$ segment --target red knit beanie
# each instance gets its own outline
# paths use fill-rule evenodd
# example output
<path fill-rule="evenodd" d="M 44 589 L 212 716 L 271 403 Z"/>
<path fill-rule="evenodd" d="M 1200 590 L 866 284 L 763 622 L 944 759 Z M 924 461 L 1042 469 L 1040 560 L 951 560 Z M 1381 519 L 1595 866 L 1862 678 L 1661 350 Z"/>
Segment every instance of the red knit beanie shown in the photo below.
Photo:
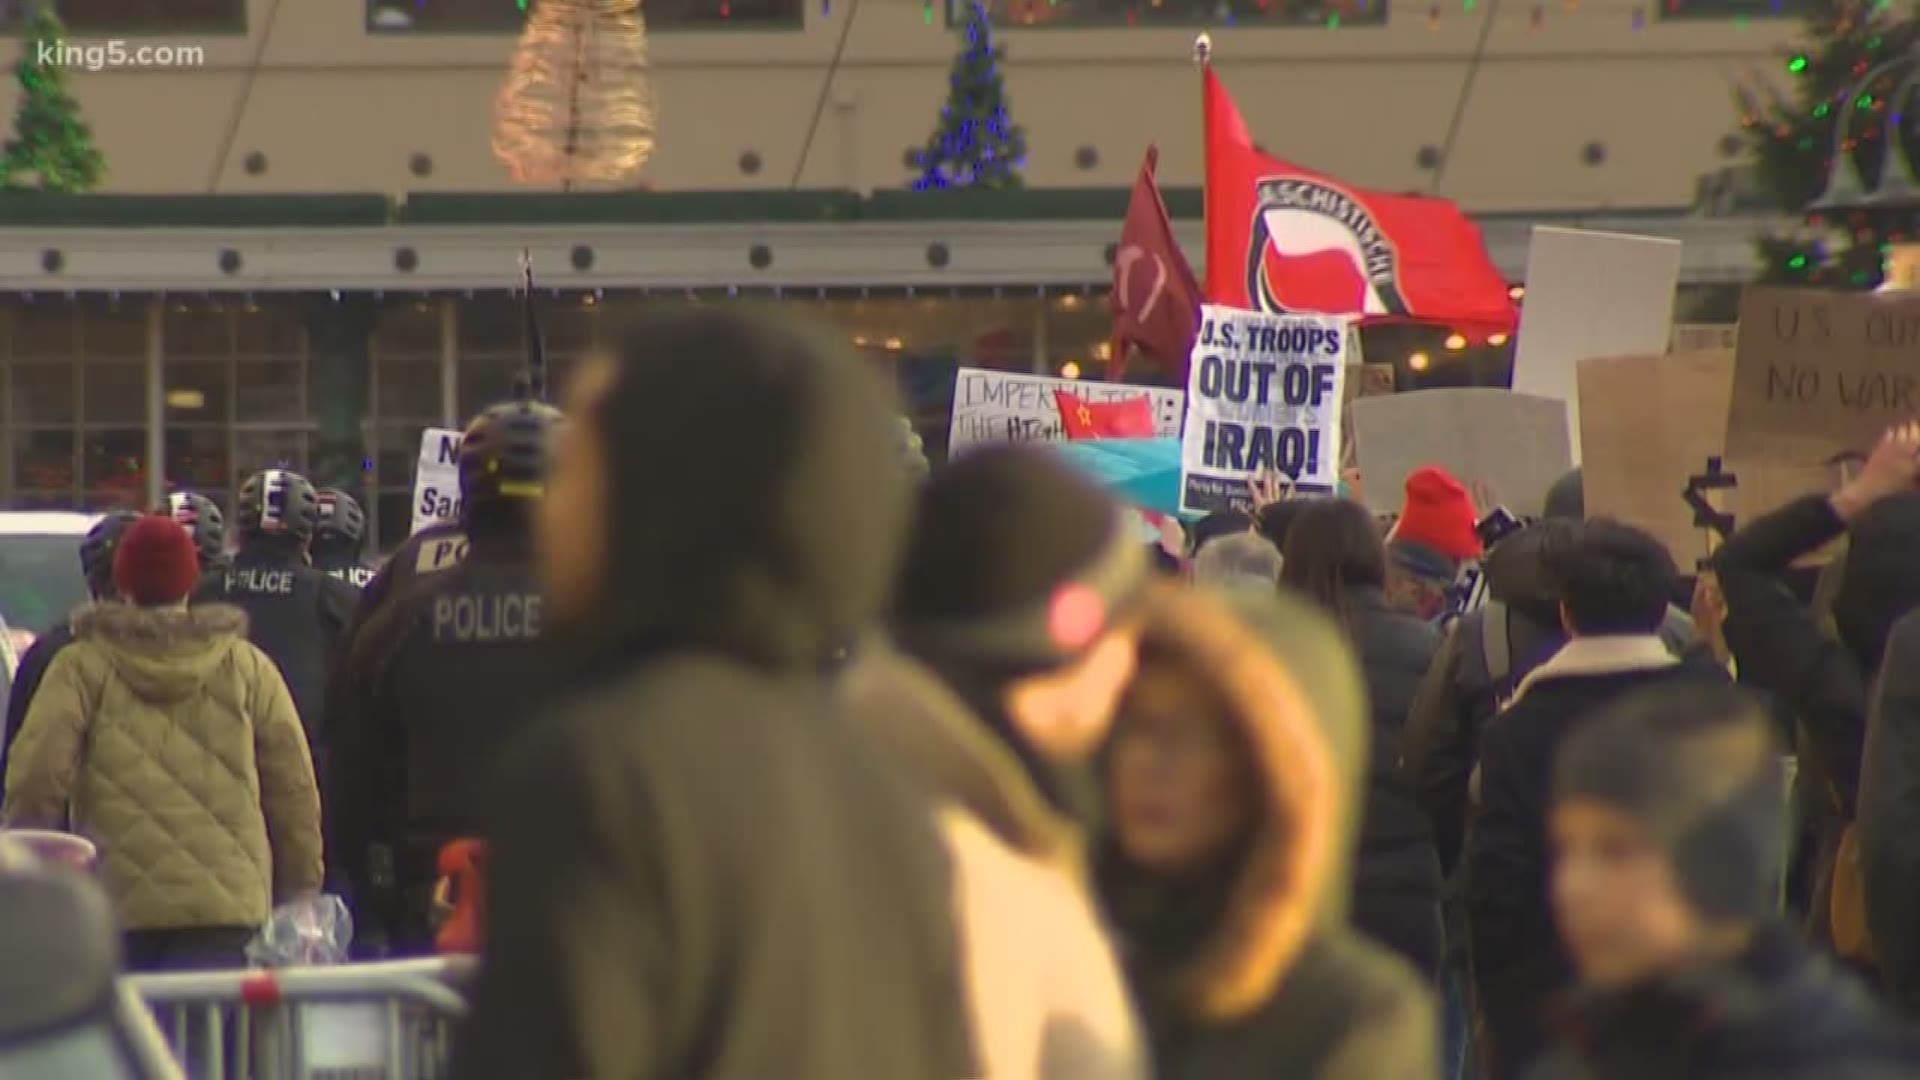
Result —
<path fill-rule="evenodd" d="M 1392 533 L 1392 540 L 1419 543 L 1453 560 L 1464 560 L 1482 555 L 1483 546 L 1476 530 L 1478 515 L 1470 495 L 1460 482 L 1438 466 L 1425 466 L 1413 472 L 1406 481 L 1404 506 Z"/>
<path fill-rule="evenodd" d="M 192 594 L 200 579 L 200 570 L 194 542 L 189 532 L 169 515 L 155 514 L 144 516 L 133 522 L 123 534 L 114 558 L 113 581 L 116 589 L 124 600 L 140 606 L 164 606 L 183 602 Z"/>

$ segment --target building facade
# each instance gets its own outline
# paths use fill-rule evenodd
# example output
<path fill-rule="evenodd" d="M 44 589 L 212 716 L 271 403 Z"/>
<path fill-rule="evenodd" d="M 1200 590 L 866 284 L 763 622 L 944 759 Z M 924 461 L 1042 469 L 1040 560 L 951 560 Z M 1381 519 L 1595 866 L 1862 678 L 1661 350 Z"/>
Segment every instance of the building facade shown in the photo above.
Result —
<path fill-rule="evenodd" d="M 1126 192 L 1078 193 L 1078 211 L 1061 198 L 1012 197 L 975 204 L 976 217 L 888 217 L 883 200 L 743 196 L 750 207 L 661 194 L 543 203 L 492 199 L 443 205 L 424 195 L 403 207 L 345 199 L 0 199 L 0 432 L 0 506 L 97 509 L 151 505 L 167 490 L 200 490 L 229 507 L 237 485 L 253 470 L 284 465 L 363 494 L 383 546 L 403 536 L 422 429 L 451 425 L 509 394 L 527 359 L 524 298 L 507 291 L 524 250 L 538 269 L 535 310 L 556 381 L 588 350 L 613 343 L 623 319 L 652 305 L 777 303 L 787 312 L 828 324 L 895 381 L 935 455 L 942 449 L 956 366 L 967 365 L 1072 377 L 1100 377 L 1109 358 L 1106 294 L 1117 205 Z M 1683 237 L 1685 261 L 1679 320 L 1724 323 L 1753 259 L 1754 220 L 1620 215 L 1547 220 Z M 1366 360 L 1393 363 L 1399 387 L 1505 384 L 1511 344 L 1471 345 L 1434 325 L 1367 330 Z M 1527 222 L 1486 219 L 1490 251 L 1520 292 Z M 1178 226 L 1199 265 L 1198 222 L 1183 215 Z M 671 224 L 630 221 L 665 205 Z M 1132 372 L 1135 381 L 1168 381 L 1165 369 Z M 1183 214 L 1192 193 L 1173 193 Z"/>
<path fill-rule="evenodd" d="M 1671 207 L 1692 204 L 1700 178 L 1741 156 L 1731 86 L 1784 75 L 1780 52 L 1795 28 L 1792 0 L 1554 0 L 1550 3 L 1394 0 L 985 0 L 1001 31 L 1013 117 L 1028 133 L 1028 182 L 1046 188 L 1126 185 L 1149 142 L 1159 144 L 1167 183 L 1196 184 L 1201 174 L 1197 84 L 1190 54 L 1196 31 L 1211 31 L 1216 62 L 1259 140 L 1275 153 L 1366 186 L 1442 193 L 1475 211 Z M 510 186 L 489 148 L 490 115 L 529 0 L 59 0 L 75 44 L 73 85 L 108 160 L 106 190 L 121 192 L 487 191 Z M 659 144 L 641 182 L 655 190 L 891 189 L 910 180 L 906 152 L 926 144 L 945 96 L 956 40 L 949 0 L 646 0 Z"/>

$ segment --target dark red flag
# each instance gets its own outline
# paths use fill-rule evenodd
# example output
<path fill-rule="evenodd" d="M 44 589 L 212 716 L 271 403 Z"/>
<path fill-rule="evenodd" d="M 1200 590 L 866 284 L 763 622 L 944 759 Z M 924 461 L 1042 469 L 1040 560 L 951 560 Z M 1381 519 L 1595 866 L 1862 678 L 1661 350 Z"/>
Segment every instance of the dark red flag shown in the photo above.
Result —
<path fill-rule="evenodd" d="M 1055 391 L 1055 398 L 1068 440 L 1108 438 L 1150 438 L 1156 435 L 1154 408 L 1147 395 L 1106 402 L 1089 402 L 1070 391 Z"/>
<path fill-rule="evenodd" d="M 1124 369 L 1126 345 L 1136 344 L 1168 365 L 1184 382 L 1189 354 L 1198 329 L 1201 295 L 1198 283 L 1175 238 L 1167 209 L 1156 182 L 1157 148 L 1149 146 L 1134 187 L 1115 258 L 1112 297 L 1115 348 L 1109 362 L 1109 377 L 1116 377 Z"/>
<path fill-rule="evenodd" d="M 1518 318 L 1504 279 L 1489 258 L 1479 229 L 1450 201 L 1430 197 L 1393 195 L 1355 187 L 1256 150 L 1236 105 L 1211 67 L 1204 71 L 1207 221 L 1207 300 L 1250 310 L 1358 315 L 1366 319 L 1440 321 L 1471 335 L 1512 334 Z"/>

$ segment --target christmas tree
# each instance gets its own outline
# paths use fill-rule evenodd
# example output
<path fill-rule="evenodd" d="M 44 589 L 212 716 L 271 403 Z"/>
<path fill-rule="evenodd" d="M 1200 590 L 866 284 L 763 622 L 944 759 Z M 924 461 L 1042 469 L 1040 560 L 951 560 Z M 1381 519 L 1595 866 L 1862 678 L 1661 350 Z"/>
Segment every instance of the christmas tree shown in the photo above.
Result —
<path fill-rule="evenodd" d="M 66 88 L 63 69 L 47 53 L 64 45 L 66 31 L 49 3 L 39 4 L 25 24 L 16 76 L 20 89 L 13 134 L 0 152 L 0 187 L 12 190 L 31 188 L 59 192 L 85 192 L 97 186 L 105 173 L 104 162 L 88 127 L 79 117 L 79 106 Z"/>
<path fill-rule="evenodd" d="M 1024 132 L 1010 123 L 1000 64 L 1004 59 L 1004 50 L 993 43 L 991 25 L 983 5 L 976 0 L 969 4 L 964 28 L 965 46 L 955 60 L 950 78 L 950 92 L 937 129 L 925 149 L 916 155 L 914 164 L 923 171 L 913 185 L 916 190 L 959 188 L 1011 189 L 1022 186 L 1021 170 L 1026 152 Z"/>
<path fill-rule="evenodd" d="M 1910 11 L 1894 12 L 1888 3 L 1859 0 L 1811 0 L 1804 33 L 1811 46 L 1787 59 L 1792 89 L 1742 89 L 1739 97 L 1759 180 L 1783 211 L 1806 222 L 1807 228 L 1791 236 L 1769 236 L 1761 241 L 1764 281 L 1847 289 L 1871 289 L 1881 284 L 1887 247 L 1920 238 L 1920 183 L 1914 167 L 1920 155 L 1920 127 L 1903 121 L 1920 81 L 1917 25 Z"/>
<path fill-rule="evenodd" d="M 534 184 L 632 186 L 655 146 L 645 28 L 637 0 L 539 0 L 527 21 L 495 105 L 492 149 L 519 183 Z"/>

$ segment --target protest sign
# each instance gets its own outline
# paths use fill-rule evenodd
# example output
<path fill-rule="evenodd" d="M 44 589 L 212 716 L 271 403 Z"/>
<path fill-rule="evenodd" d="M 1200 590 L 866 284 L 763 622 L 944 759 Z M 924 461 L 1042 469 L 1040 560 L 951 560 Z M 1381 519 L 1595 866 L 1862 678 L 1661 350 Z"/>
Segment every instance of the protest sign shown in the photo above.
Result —
<path fill-rule="evenodd" d="M 458 520 L 460 509 L 460 492 L 458 470 L 458 454 L 463 432 L 436 428 L 428 428 L 423 431 L 413 490 L 412 532 L 417 532 L 432 525 Z"/>
<path fill-rule="evenodd" d="M 1682 245 L 1674 240 L 1535 226 L 1531 238 L 1512 383 L 1512 390 L 1567 402 L 1567 431 L 1580 431 L 1577 361 L 1592 356 L 1659 354 L 1668 350 Z"/>
<path fill-rule="evenodd" d="M 1181 511 L 1202 514 L 1249 504 L 1248 480 L 1274 470 L 1290 476 L 1301 493 L 1332 493 L 1339 478 L 1343 392 L 1349 336 L 1347 320 L 1339 317 L 1265 314 L 1205 304 L 1191 359 L 1181 460 Z"/>
<path fill-rule="evenodd" d="M 1152 401 L 1157 435 L 1178 435 L 1184 396 L 1176 389 L 1055 378 L 984 369 L 961 368 L 956 373 L 951 413 L 948 451 L 950 456 L 977 446 L 1002 443 L 1066 441 L 1055 391 L 1068 391 L 1089 403 L 1112 402 L 1145 395 Z"/>
<path fill-rule="evenodd" d="M 1851 294 L 1775 288 L 1748 288 L 1742 298 L 1727 440 L 1729 458 L 1763 460 L 1816 474 L 1830 456 L 1844 450 L 1869 451 L 1885 428 L 1914 417 L 1920 405 L 1913 359 L 1920 342 L 1920 300 L 1873 294 Z"/>
<path fill-rule="evenodd" d="M 1731 348 L 1655 355 L 1586 358 L 1578 364 L 1579 394 L 1582 402 L 1580 435 L 1585 508 L 1589 517 L 1609 517 L 1643 528 L 1667 545 L 1681 569 L 1690 571 L 1709 551 L 1708 532 L 1694 522 L 1694 512 L 1682 498 L 1691 476 L 1701 473 L 1710 458 L 1722 457 L 1735 362 Z M 1717 509 L 1738 513 L 1727 494 L 1712 496 Z"/>
<path fill-rule="evenodd" d="M 1378 514 L 1398 513 L 1404 499 L 1404 478 L 1422 466 L 1439 465 L 1469 487 L 1480 485 L 1495 503 L 1523 516 L 1539 513 L 1548 487 L 1572 466 L 1565 407 L 1559 400 L 1489 388 L 1420 390 L 1354 400 L 1351 411 L 1366 502 Z"/>

